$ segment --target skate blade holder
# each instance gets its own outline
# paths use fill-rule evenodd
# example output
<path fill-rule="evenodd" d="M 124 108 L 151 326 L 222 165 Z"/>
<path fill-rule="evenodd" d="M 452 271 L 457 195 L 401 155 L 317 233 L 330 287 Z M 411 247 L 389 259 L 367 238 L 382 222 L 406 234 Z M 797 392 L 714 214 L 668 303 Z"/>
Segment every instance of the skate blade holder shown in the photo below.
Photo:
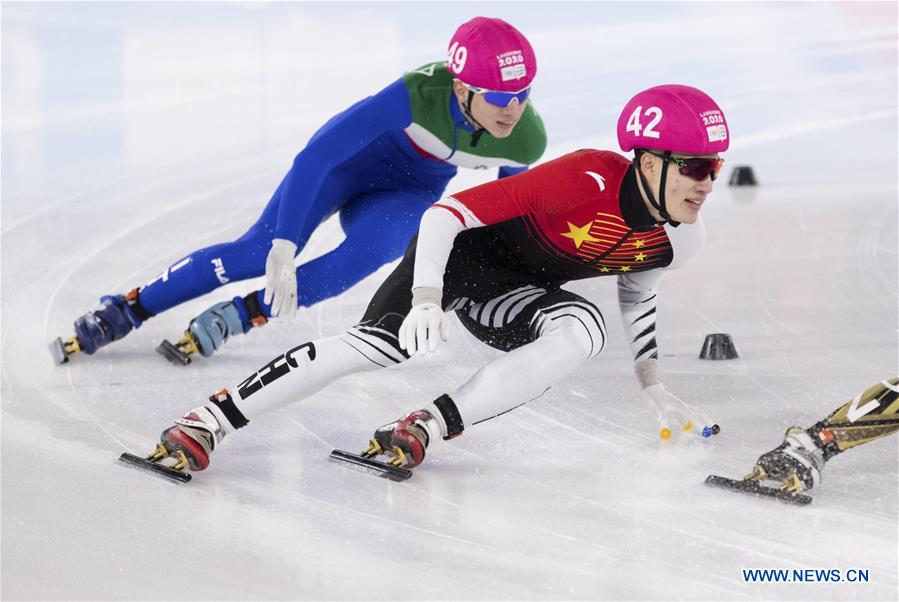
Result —
<path fill-rule="evenodd" d="M 330 453 L 329 458 L 332 461 L 338 462 L 363 472 L 398 482 L 409 479 L 413 474 L 411 470 L 376 460 L 361 454 L 357 454 L 335 449 Z"/>
<path fill-rule="evenodd" d="M 787 491 L 783 489 L 762 485 L 759 481 L 748 478 L 741 480 L 732 479 L 716 475 L 708 475 L 705 481 L 707 485 L 731 490 L 740 493 L 754 495 L 758 497 L 766 497 L 776 499 L 783 502 L 796 505 L 807 505 L 811 503 L 813 498 L 802 493 Z"/>
<path fill-rule="evenodd" d="M 69 356 L 82 351 L 76 337 L 72 337 L 64 342 L 60 337 L 58 337 L 49 344 L 49 349 L 56 363 L 60 365 L 69 362 Z"/>
<path fill-rule="evenodd" d="M 156 347 L 156 351 L 173 364 L 184 366 L 191 364 L 192 360 L 190 356 L 199 352 L 199 349 L 186 330 L 184 335 L 175 345 L 166 339 Z"/>
<path fill-rule="evenodd" d="M 169 457 L 169 453 L 161 443 L 157 443 L 156 449 L 147 457 L 142 457 L 127 453 L 122 453 L 118 460 L 123 463 L 131 467 L 150 472 L 164 477 L 170 480 L 183 483 L 191 481 L 192 476 L 182 468 L 187 467 L 187 461 L 182 452 L 178 453 L 178 457 L 174 466 L 167 466 L 159 462 L 163 459 Z"/>
<path fill-rule="evenodd" d="M 382 463 L 395 467 L 404 467 L 408 462 L 407 458 L 403 450 L 396 446 L 392 450 L 385 452 L 376 439 L 372 438 L 367 448 L 361 452 L 360 457 L 368 459 L 372 459 L 377 456 L 383 454 L 389 454 L 386 462 Z"/>

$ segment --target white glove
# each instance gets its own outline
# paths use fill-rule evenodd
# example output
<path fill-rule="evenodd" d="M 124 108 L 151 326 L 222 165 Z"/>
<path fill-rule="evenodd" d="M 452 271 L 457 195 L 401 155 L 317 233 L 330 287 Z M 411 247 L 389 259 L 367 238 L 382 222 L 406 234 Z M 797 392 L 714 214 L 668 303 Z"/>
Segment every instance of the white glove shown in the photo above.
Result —
<path fill-rule="evenodd" d="M 291 241 L 284 239 L 273 239 L 271 248 L 266 261 L 266 286 L 264 296 L 264 303 L 271 304 L 271 316 L 286 318 L 292 322 L 297 310 L 297 294 L 296 267 L 294 262 L 297 246 Z"/>
<path fill-rule="evenodd" d="M 643 389 L 643 396 L 656 408 L 659 427 L 659 437 L 665 441 L 672 437 L 672 426 L 679 432 L 704 437 L 709 437 L 718 433 L 720 429 L 704 412 L 686 403 L 666 390 L 662 384 L 658 383 Z"/>
<path fill-rule="evenodd" d="M 441 307 L 442 293 L 441 289 L 430 287 L 420 287 L 413 290 L 413 306 L 401 325 L 398 336 L 400 347 L 408 352 L 410 356 L 415 354 L 422 355 L 436 351 L 439 340 L 447 341 L 449 337 L 449 319 Z"/>

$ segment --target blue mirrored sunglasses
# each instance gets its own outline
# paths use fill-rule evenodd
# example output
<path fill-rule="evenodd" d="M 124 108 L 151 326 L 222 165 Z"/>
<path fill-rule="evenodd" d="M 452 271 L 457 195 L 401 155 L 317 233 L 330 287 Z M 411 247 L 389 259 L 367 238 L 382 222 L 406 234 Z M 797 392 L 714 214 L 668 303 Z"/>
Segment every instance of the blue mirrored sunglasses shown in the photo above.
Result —
<path fill-rule="evenodd" d="M 507 107 L 516 99 L 519 104 L 523 104 L 528 98 L 530 93 L 530 87 L 514 92 L 506 92 L 494 91 L 467 85 L 466 87 L 473 92 L 484 96 L 485 101 L 496 106 L 503 107 Z"/>

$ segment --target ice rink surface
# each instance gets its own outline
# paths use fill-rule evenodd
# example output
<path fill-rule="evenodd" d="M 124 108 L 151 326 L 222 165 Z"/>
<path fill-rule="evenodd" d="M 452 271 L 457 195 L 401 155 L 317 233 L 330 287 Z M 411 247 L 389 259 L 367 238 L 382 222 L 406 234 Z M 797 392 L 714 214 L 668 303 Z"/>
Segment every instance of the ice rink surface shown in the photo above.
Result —
<path fill-rule="evenodd" d="M 300 599 L 897 600 L 897 437 L 881 440 L 830 461 L 811 506 L 800 508 L 708 489 L 702 479 L 711 472 L 739 477 L 794 424 L 810 426 L 864 388 L 897 372 L 897 7 L 896 3 L 738 3 L 58 4 L 2 3 L 2 598 L 30 600 Z M 533 98 L 551 139 L 545 160 L 582 147 L 617 149 L 613 130 L 619 110 L 636 91 L 662 82 L 696 85 L 715 97 L 728 116 L 733 137 L 723 177 L 703 209 L 710 243 L 696 262 L 661 283 L 658 336 L 667 387 L 715 416 L 723 431 L 714 441 L 664 446 L 655 438 L 655 419 L 637 391 L 611 279 L 580 282 L 570 288 L 600 303 L 612 340 L 601 356 L 530 405 L 434 446 L 412 480 L 397 485 L 326 461 L 331 448 L 361 449 L 373 429 L 455 387 L 492 355 L 458 329 L 436 357 L 342 381 L 301 403 L 263 417 L 216 449 L 211 468 L 183 487 L 117 465 L 120 452 L 147 453 L 160 431 L 219 387 L 239 380 L 295 343 L 338 332 L 354 323 L 389 266 L 339 297 L 301 311 L 296 325 L 272 325 L 231 342 L 214 359 L 174 368 L 153 351 L 211 303 L 263 286 L 261 280 L 234 284 L 161 315 L 121 342 L 61 367 L 53 364 L 46 346 L 103 295 L 140 286 L 192 249 L 237 237 L 252 223 L 307 138 L 330 116 L 442 53 L 455 26 L 477 14 L 504 17 L 529 35 L 541 64 Z M 867 569 L 868 583 L 745 583 L 743 568 Z M 704 335 L 731 333 L 742 358 L 716 363 L 697 359 Z M 725 184 L 734 165 L 753 165 L 761 184 L 756 190 L 732 190 Z M 309 243 L 304 259 L 333 247 L 343 236 L 333 220 Z M 494 173 L 460 173 L 449 192 L 489 179 Z"/>

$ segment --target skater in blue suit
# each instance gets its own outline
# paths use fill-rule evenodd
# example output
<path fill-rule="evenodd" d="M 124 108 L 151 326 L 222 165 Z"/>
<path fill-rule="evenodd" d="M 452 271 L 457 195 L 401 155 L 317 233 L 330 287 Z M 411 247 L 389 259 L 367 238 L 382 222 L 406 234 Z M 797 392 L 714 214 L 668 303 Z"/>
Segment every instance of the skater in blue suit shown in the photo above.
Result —
<path fill-rule="evenodd" d="M 517 174 L 539 159 L 547 145 L 543 122 L 527 98 L 537 69 L 533 49 L 521 33 L 503 20 L 478 17 L 461 25 L 451 40 L 447 61 L 435 62 L 409 72 L 373 96 L 364 99 L 329 120 L 298 155 L 257 221 L 237 240 L 200 249 L 175 262 L 156 279 L 125 294 L 103 296 L 99 307 L 75 320 L 75 337 L 51 345 L 60 363 L 79 350 L 90 354 L 133 331 L 149 318 L 228 283 L 266 275 L 266 288 L 213 305 L 194 319 L 177 345 L 166 342 L 159 349 L 170 359 L 187 363 L 196 352 L 209 357 L 229 338 L 265 324 L 272 317 L 292 319 L 298 306 L 310 306 L 344 291 L 389 262 L 399 258 L 418 227 L 421 214 L 441 196 L 458 167 L 498 169 L 499 178 Z M 317 227 L 336 211 L 346 238 L 334 251 L 296 267 L 295 259 Z"/>

